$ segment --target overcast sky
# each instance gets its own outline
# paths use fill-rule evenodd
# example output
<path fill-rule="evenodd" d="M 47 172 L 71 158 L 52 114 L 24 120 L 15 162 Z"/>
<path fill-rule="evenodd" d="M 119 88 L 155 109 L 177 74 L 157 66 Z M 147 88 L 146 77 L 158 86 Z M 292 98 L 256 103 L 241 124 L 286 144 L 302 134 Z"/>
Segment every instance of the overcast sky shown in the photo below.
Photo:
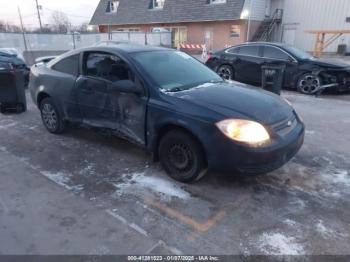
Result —
<path fill-rule="evenodd" d="M 40 6 L 41 4 L 43 8 L 41 12 L 43 24 L 51 24 L 50 18 L 52 10 L 58 10 L 63 12 L 67 14 L 74 26 L 83 22 L 89 21 L 94 11 L 98 4 L 99 0 L 38 0 Z M 19 21 L 17 7 L 18 5 L 20 7 L 24 22 L 24 25 L 28 28 L 38 27 L 38 20 L 36 10 L 35 0 L 0 0 L 0 20 L 8 21 L 10 23 L 15 24 L 19 24 Z"/>

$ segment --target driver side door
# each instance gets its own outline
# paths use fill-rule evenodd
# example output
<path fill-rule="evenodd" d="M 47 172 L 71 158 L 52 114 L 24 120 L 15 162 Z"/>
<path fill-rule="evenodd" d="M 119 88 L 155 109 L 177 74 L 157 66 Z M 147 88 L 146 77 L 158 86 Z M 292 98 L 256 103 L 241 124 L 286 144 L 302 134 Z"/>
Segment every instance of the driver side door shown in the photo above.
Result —
<path fill-rule="evenodd" d="M 138 78 L 129 64 L 118 56 L 114 54 L 102 52 L 85 52 L 82 61 L 82 73 L 77 80 L 76 88 L 78 105 L 83 116 L 83 123 L 97 127 L 110 129 L 118 135 L 138 144 L 145 144 L 145 125 L 147 98 L 143 93 L 142 95 L 118 91 L 113 88 L 112 83 L 122 80 L 130 80 L 135 82 L 135 84 L 142 86 L 142 82 Z"/>

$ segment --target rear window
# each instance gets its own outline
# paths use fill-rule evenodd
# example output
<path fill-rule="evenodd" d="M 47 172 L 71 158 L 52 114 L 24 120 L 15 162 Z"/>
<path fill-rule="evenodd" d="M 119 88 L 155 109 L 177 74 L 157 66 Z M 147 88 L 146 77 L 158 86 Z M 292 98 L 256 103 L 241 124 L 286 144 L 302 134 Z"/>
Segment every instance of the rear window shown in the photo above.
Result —
<path fill-rule="evenodd" d="M 78 54 L 79 55 L 74 55 L 63 59 L 59 61 L 50 68 L 52 69 L 59 72 L 72 75 L 74 76 L 78 76 L 79 70 L 79 61 L 80 55 Z"/>

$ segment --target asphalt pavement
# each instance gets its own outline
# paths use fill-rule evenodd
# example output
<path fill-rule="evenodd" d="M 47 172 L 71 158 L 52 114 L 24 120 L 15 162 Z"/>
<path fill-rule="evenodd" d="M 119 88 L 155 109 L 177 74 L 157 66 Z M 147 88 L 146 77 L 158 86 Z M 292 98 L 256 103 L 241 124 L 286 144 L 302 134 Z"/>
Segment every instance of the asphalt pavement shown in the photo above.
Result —
<path fill-rule="evenodd" d="M 39 112 L 29 98 L 28 112 L 19 115 L 13 114 L 0 115 L 0 254 L 205 254 L 290 254 L 350 254 L 350 96 L 323 96 L 319 98 L 301 95 L 294 92 L 283 92 L 283 96 L 291 102 L 306 124 L 305 144 L 296 157 L 282 168 L 264 176 L 248 177 L 210 173 L 198 182 L 190 185 L 178 183 L 168 178 L 158 164 L 151 161 L 151 157 L 138 148 L 123 140 L 92 130 L 71 126 L 64 135 L 50 135 L 42 125 Z"/>

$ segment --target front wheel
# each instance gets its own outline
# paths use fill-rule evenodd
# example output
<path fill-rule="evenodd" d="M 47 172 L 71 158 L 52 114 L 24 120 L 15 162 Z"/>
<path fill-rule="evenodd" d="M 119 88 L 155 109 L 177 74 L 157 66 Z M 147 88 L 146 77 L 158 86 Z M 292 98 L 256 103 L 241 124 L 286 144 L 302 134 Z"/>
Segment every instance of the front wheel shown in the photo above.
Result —
<path fill-rule="evenodd" d="M 297 88 L 300 93 L 310 95 L 316 94 L 320 89 L 322 84 L 321 78 L 311 73 L 308 73 L 303 75 L 298 79 L 297 84 Z"/>
<path fill-rule="evenodd" d="M 65 129 L 65 122 L 62 118 L 62 117 L 54 103 L 52 99 L 53 98 L 46 98 L 41 102 L 40 107 L 41 115 L 43 123 L 46 128 L 50 133 L 57 134 L 63 133 Z"/>
<path fill-rule="evenodd" d="M 199 179 L 205 175 L 207 167 L 203 150 L 197 141 L 191 136 L 185 132 L 181 131 L 172 131 L 168 133 L 161 139 L 159 147 L 159 155 L 160 161 L 162 166 L 169 176 L 178 181 L 186 183 L 192 182 Z"/>
<path fill-rule="evenodd" d="M 233 80 L 234 78 L 234 73 L 232 67 L 228 65 L 224 65 L 220 66 L 217 70 L 217 74 L 218 73 L 220 77 L 226 80 Z"/>

